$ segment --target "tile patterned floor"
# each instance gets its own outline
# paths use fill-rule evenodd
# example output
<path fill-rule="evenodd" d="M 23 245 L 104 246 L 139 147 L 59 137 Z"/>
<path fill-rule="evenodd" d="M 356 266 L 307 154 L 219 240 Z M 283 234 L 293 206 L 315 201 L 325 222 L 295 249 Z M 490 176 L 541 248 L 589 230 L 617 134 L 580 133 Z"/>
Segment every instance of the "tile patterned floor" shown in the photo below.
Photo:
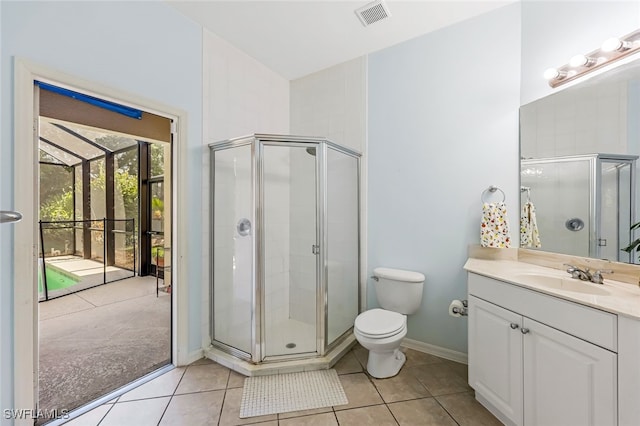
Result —
<path fill-rule="evenodd" d="M 65 424 L 70 426 L 185 425 L 232 425 L 259 424 L 263 426 L 386 425 L 431 425 L 490 426 L 502 424 L 475 400 L 473 391 L 467 384 L 467 369 L 464 365 L 412 350 L 406 349 L 407 361 L 400 374 L 390 379 L 376 379 L 369 376 L 364 368 L 369 353 L 358 344 L 335 365 L 350 404 L 340 406 L 242 419 L 238 418 L 244 377 L 220 365 L 205 359 L 198 361 L 187 367 L 177 368 Z"/>

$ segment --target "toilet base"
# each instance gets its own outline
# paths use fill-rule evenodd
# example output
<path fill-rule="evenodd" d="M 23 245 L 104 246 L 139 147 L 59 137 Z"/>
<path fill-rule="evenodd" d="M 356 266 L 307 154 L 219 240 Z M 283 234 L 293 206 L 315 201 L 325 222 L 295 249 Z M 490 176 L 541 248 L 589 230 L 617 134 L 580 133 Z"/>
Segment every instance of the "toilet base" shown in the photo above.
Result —
<path fill-rule="evenodd" d="M 388 378 L 397 375 L 406 361 L 406 355 L 399 349 L 394 349 L 396 350 L 385 352 L 375 352 L 369 351 L 369 355 L 368 359 L 367 368 L 368 373 L 373 377 L 381 379 L 384 378 Z"/>

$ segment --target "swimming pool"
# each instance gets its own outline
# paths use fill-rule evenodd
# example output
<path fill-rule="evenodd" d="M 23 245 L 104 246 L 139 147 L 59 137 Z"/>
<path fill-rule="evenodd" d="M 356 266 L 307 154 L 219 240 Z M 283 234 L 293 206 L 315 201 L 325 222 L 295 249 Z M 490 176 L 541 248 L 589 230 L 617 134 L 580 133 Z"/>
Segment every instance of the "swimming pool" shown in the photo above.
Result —
<path fill-rule="evenodd" d="M 68 275 L 57 270 L 49 265 L 47 265 L 46 270 L 47 291 L 59 290 L 70 287 L 78 283 L 80 279 L 75 279 Z M 38 275 L 38 290 L 41 294 L 44 290 L 43 287 L 42 276 L 41 271 Z"/>

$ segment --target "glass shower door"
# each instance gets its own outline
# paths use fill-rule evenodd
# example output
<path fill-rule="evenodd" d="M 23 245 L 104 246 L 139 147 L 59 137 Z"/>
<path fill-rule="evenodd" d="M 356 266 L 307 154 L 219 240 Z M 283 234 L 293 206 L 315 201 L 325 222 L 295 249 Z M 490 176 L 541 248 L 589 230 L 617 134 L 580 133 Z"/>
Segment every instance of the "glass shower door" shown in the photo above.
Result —
<path fill-rule="evenodd" d="M 327 221 L 326 236 L 328 246 L 327 255 L 327 296 L 328 302 L 327 313 L 327 343 L 329 346 L 352 327 L 359 311 L 358 289 L 359 277 L 359 205 L 358 158 L 336 150 L 332 148 L 327 148 Z"/>
<path fill-rule="evenodd" d="M 262 251 L 264 306 L 262 319 L 263 357 L 308 353 L 315 353 L 317 349 L 317 266 L 319 254 L 317 221 L 317 159 L 318 145 L 301 145 L 266 143 L 262 145 L 262 196 L 263 232 Z"/>
<path fill-rule="evenodd" d="M 621 250 L 629 244 L 631 239 L 632 210 L 632 162 L 608 160 L 601 160 L 600 171 L 600 182 L 601 200 L 599 220 L 599 234 L 596 242 L 598 251 L 596 257 L 623 262 L 634 262 L 629 254 Z"/>
<path fill-rule="evenodd" d="M 251 144 L 226 149 L 214 150 L 212 154 L 213 178 L 213 219 L 211 223 L 213 236 L 213 271 L 212 301 L 213 309 L 212 320 L 213 340 L 250 355 L 252 351 L 252 314 L 254 310 L 253 289 L 253 246 L 254 232 L 252 172 L 252 153 Z"/>
<path fill-rule="evenodd" d="M 589 257 L 593 229 L 591 217 L 593 193 L 592 180 L 592 158 L 568 158 L 562 158 L 535 160 L 521 160 L 521 185 L 530 188 L 530 194 L 537 213 L 537 222 L 541 243 L 541 249 L 545 251 Z"/>

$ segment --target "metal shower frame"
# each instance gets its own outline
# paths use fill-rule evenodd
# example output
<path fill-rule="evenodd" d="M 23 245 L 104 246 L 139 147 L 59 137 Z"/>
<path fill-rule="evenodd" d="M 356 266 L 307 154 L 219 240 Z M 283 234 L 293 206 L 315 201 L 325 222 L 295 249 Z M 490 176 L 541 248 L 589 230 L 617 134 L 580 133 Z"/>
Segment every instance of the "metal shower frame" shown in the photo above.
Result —
<path fill-rule="evenodd" d="M 589 257 L 597 258 L 601 258 L 601 250 L 597 240 L 601 234 L 601 222 L 595 218 L 601 217 L 602 207 L 602 186 L 600 181 L 602 174 L 602 162 L 616 162 L 629 164 L 630 174 L 630 210 L 629 214 L 630 224 L 634 224 L 637 221 L 636 216 L 636 160 L 640 157 L 635 155 L 615 154 L 605 154 L 599 153 L 534 159 L 536 158 L 524 159 L 521 160 L 521 167 L 534 164 L 546 164 L 581 161 L 589 161 Z M 629 241 L 633 240 L 632 230 L 629 230 Z M 620 217 L 619 204 L 618 204 L 617 217 Z M 629 262 L 631 262 L 631 254 L 629 254 Z M 522 205 L 522 191 L 520 202 Z"/>
<path fill-rule="evenodd" d="M 315 137 L 268 134 L 254 134 L 210 144 L 210 185 L 211 190 L 210 205 L 210 284 L 209 311 L 210 319 L 211 341 L 213 346 L 240 359 L 254 363 L 263 363 L 314 358 L 321 357 L 348 338 L 354 327 L 350 328 L 332 342 L 328 343 L 328 274 L 327 195 L 327 151 L 331 149 L 353 158 L 357 161 L 357 236 L 358 243 L 357 302 L 357 311 L 361 312 L 361 239 L 360 224 L 361 220 L 360 153 L 321 137 Z M 265 146 L 316 147 L 316 240 L 320 247 L 316 264 L 316 351 L 297 354 L 266 356 L 264 309 L 265 298 L 264 251 L 264 191 L 263 152 Z M 252 354 L 214 339 L 215 321 L 213 311 L 215 295 L 214 270 L 214 230 L 215 152 L 248 145 L 251 147 L 252 215 L 250 219 L 254 225 L 252 272 L 252 301 L 251 340 Z"/>

